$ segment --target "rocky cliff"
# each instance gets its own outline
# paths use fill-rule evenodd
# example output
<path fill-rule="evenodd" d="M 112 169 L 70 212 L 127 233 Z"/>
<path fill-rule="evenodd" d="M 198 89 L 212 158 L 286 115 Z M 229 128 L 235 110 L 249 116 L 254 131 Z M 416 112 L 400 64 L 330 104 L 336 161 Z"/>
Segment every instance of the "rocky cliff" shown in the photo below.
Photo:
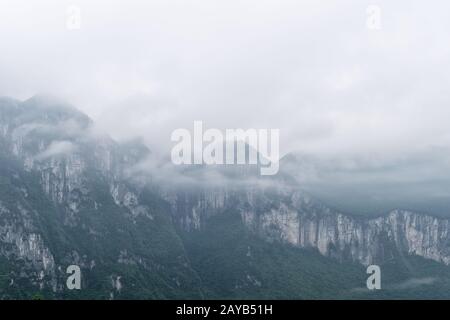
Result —
<path fill-rule="evenodd" d="M 176 199 L 170 199 L 173 213 L 178 216 L 181 227 L 189 230 L 202 228 L 210 215 L 231 210 L 239 211 L 243 220 L 249 229 L 270 241 L 279 241 L 303 248 L 315 248 L 324 255 L 341 259 L 348 258 L 366 265 L 383 262 L 392 258 L 396 254 L 412 254 L 446 264 L 450 264 L 450 220 L 424 214 L 401 210 L 396 210 L 376 218 L 367 218 L 345 215 L 322 204 L 295 188 L 278 186 L 265 188 L 253 187 L 246 191 L 224 189 L 204 190 L 195 195 L 183 194 Z"/>
<path fill-rule="evenodd" d="M 47 295 L 59 297 L 65 290 L 66 267 L 73 264 L 79 265 L 84 272 L 83 286 L 97 289 L 83 295 L 92 294 L 97 297 L 112 298 L 122 295 L 148 297 L 167 297 L 188 294 L 198 297 L 199 289 L 195 282 L 196 276 L 187 264 L 187 258 L 162 200 L 146 188 L 130 182 L 127 171 L 149 152 L 141 143 L 118 144 L 106 135 L 98 132 L 89 118 L 72 107 L 56 100 L 43 97 L 34 97 L 29 100 L 22 102 L 11 99 L 0 98 L 0 276 L 11 280 L 4 291 L 0 290 L 2 297 L 17 296 L 24 287 L 34 286 L 47 292 Z M 161 283 L 157 289 L 151 286 L 145 287 L 146 282 Z M 190 282 L 189 290 L 178 289 Z M 133 290 L 137 286 L 145 286 L 138 290 Z"/>
<path fill-rule="evenodd" d="M 65 293 L 65 267 L 75 263 L 84 270 L 83 287 L 95 288 L 87 294 L 100 298 L 133 297 L 145 298 L 204 297 L 209 291 L 203 287 L 201 276 L 190 263 L 191 257 L 186 251 L 180 233 L 208 230 L 211 218 L 232 213 L 238 214 L 245 228 L 264 242 L 282 244 L 291 247 L 315 249 L 323 255 L 339 261 L 355 261 L 365 265 L 381 263 L 404 256 L 420 256 L 446 265 L 450 265 L 450 225 L 449 220 L 409 211 L 397 210 L 375 218 L 356 217 L 333 210 L 302 191 L 300 187 L 279 179 L 263 180 L 250 176 L 249 183 L 217 183 L 212 186 L 204 184 L 183 188 L 172 182 L 165 185 L 156 185 L 152 182 L 140 183 L 130 179 L 129 170 L 150 153 L 146 147 L 138 143 L 118 144 L 106 135 L 97 132 L 89 118 L 72 107 L 60 102 L 39 97 L 22 102 L 4 97 L 0 101 L 0 297 L 20 296 L 29 297 L 29 289 L 22 293 L 24 287 L 42 290 L 52 297 L 62 297 Z M 264 284 L 253 274 L 244 273 L 244 282 L 258 288 Z M 243 259 L 252 259 L 250 245 Z M 8 281 L 2 284 L 1 276 L 7 276 Z M 230 177 L 244 175 L 240 172 Z"/>

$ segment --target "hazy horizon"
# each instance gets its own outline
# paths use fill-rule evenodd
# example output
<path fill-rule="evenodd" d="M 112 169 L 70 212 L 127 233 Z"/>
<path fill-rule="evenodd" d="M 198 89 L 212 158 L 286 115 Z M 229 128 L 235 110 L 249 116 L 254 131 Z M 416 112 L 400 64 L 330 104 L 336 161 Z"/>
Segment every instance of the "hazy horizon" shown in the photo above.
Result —
<path fill-rule="evenodd" d="M 38 3 L 5 0 L 0 13 L 0 95 L 23 99 L 41 93 L 57 96 L 89 115 L 101 129 L 120 141 L 141 137 L 154 152 L 165 157 L 171 148 L 170 133 L 177 128 L 192 128 L 193 120 L 201 120 L 210 128 L 279 128 L 281 153 L 299 154 L 306 159 L 301 169 L 292 169 L 302 182 L 328 194 L 344 192 L 343 202 L 352 201 L 353 190 L 366 190 L 362 196 L 381 204 L 385 201 L 428 199 L 425 206 L 434 201 L 448 203 L 450 174 L 450 129 L 448 125 L 450 96 L 446 86 L 450 79 L 450 44 L 446 41 L 450 23 L 446 16 L 448 4 L 434 5 L 420 1 L 379 2 L 335 1 L 324 4 L 311 1 L 207 1 L 129 1 L 125 7 L 118 1 L 42 1 Z M 66 26 L 70 5 L 80 9 L 80 28 L 72 30 Z M 369 28 L 367 23 L 372 13 L 367 11 L 373 5 L 380 9 L 379 28 Z"/>

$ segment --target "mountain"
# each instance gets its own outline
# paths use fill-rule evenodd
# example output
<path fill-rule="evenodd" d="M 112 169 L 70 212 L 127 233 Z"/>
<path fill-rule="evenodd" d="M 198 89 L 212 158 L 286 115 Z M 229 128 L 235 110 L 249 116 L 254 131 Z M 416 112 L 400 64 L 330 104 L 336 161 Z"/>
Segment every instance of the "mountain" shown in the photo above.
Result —
<path fill-rule="evenodd" d="M 374 217 L 348 215 L 327 206 L 304 191 L 287 176 L 264 178 L 249 170 L 239 167 L 225 169 L 226 173 L 208 168 L 192 168 L 187 171 L 194 179 L 201 174 L 209 178 L 209 182 L 182 184 L 175 175 L 166 181 L 152 178 L 152 173 L 145 172 L 146 159 L 151 156 L 151 151 L 137 141 L 120 144 L 95 129 L 93 121 L 70 105 L 52 98 L 37 96 L 23 102 L 7 98 L 0 98 L 0 298 L 95 299 L 280 298 L 397 298 L 450 297 L 450 249 L 449 220 L 411 211 L 395 210 L 386 215 Z M 367 276 L 365 266 L 370 264 L 379 264 L 382 270 L 384 290 L 375 292 L 364 289 Z M 66 285 L 68 265 L 79 265 L 82 272 L 82 290 L 67 290 Z"/>
<path fill-rule="evenodd" d="M 238 212 L 247 228 L 266 240 L 282 242 L 302 248 L 316 248 L 321 254 L 342 260 L 344 259 L 356 261 L 364 265 L 379 264 L 389 259 L 396 253 L 412 254 L 448 265 L 450 264 L 450 220 L 403 210 L 395 210 L 386 215 L 373 218 L 357 217 L 343 214 L 324 205 L 303 192 L 286 186 L 258 190 L 229 192 L 206 192 L 186 207 L 178 201 L 172 202 L 172 210 L 174 215 L 182 213 L 179 219 L 186 230 L 201 229 L 204 218 L 226 211 Z"/>
<path fill-rule="evenodd" d="M 145 150 L 142 146 L 119 145 L 106 136 L 93 132 L 91 120 L 73 108 L 43 97 L 35 97 L 24 102 L 3 99 L 0 103 L 1 134 L 0 197 L 1 223 L 0 231 L 2 267 L 0 273 L 8 280 L 3 283 L 2 298 L 19 297 L 28 298 L 35 293 L 40 293 L 47 297 L 84 297 L 104 299 L 120 297 L 137 298 L 164 298 L 201 297 L 198 278 L 190 267 L 181 241 L 175 230 L 167 213 L 167 204 L 145 188 L 138 189 L 127 183 L 124 177 L 126 168 L 136 162 Z M 65 291 L 66 267 L 74 264 L 80 266 L 83 272 L 82 286 L 90 290 Z"/>

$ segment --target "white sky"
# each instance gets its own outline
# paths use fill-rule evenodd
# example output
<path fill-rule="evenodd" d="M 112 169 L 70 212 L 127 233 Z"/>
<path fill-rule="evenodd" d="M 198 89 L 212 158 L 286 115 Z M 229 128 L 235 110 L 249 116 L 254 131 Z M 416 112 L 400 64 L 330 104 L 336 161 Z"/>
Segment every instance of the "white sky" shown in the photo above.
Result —
<path fill-rule="evenodd" d="M 448 1 L 370 1 L 230 0 L 68 1 L 60 0 L 48 1 L 0 0 L 0 95 L 25 99 L 39 92 L 61 96 L 88 114 L 104 129 L 119 140 L 142 135 L 154 150 L 166 150 L 171 146 L 170 133 L 180 127 L 192 128 L 193 120 L 203 120 L 206 127 L 229 128 L 279 128 L 281 132 L 281 147 L 283 152 L 294 151 L 326 157 L 340 157 L 359 160 L 351 163 L 364 167 L 397 165 L 409 157 L 433 157 L 433 150 L 439 150 L 439 155 L 446 167 L 450 162 L 450 89 L 450 5 Z M 381 30 L 372 30 L 366 27 L 367 16 L 366 9 L 371 4 L 381 8 Z M 81 30 L 66 29 L 67 9 L 70 4 L 81 8 Z"/>

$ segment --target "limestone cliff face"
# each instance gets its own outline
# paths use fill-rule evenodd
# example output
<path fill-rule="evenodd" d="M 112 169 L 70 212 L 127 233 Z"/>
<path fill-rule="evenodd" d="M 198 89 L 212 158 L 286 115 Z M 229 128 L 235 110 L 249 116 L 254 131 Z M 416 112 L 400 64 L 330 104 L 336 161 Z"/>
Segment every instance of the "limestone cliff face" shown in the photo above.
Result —
<path fill-rule="evenodd" d="M 0 238 L 2 242 L 17 247 L 17 251 L 5 251 L 4 254 L 15 254 L 17 258 L 24 258 L 35 266 L 40 267 L 44 273 L 50 272 L 54 267 L 54 259 L 49 249 L 45 245 L 40 235 L 36 233 L 26 231 L 33 231 L 34 226 L 32 226 L 30 220 L 27 220 L 27 213 L 25 209 L 18 207 L 22 211 L 20 216 L 15 215 L 13 219 L 8 219 L 8 222 L 1 226 L 0 227 Z M 0 202 L 0 214 L 5 215 L 12 215 L 11 211 Z M 22 219 L 21 223 L 14 224 L 12 221 Z"/>
<path fill-rule="evenodd" d="M 333 213 L 328 215 L 308 214 L 280 207 L 281 211 L 272 210 L 260 217 L 261 225 L 259 229 L 262 233 L 273 237 L 275 233 L 283 240 L 299 247 L 310 247 L 317 248 L 322 254 L 327 255 L 347 256 L 366 265 L 374 263 L 379 263 L 392 257 L 394 248 L 402 253 L 413 254 L 447 264 L 450 264 L 449 232 L 450 228 L 449 221 L 411 212 L 398 210 L 393 211 L 386 216 L 365 220 L 356 219 L 339 213 Z"/>
<path fill-rule="evenodd" d="M 39 173 L 42 187 L 51 200 L 56 203 L 65 206 L 69 213 L 77 213 L 83 199 L 88 197 L 92 190 L 88 187 L 89 179 L 101 179 L 109 185 L 111 195 L 117 204 L 126 207 L 136 215 L 140 213 L 149 215 L 145 207 L 137 203 L 138 191 L 125 183 L 126 169 L 135 164 L 147 151 L 144 146 L 120 145 L 104 134 L 96 132 L 90 119 L 83 114 L 69 106 L 59 105 L 40 97 L 35 97 L 23 103 L 8 99 L 0 100 L 0 136 L 4 149 L 22 161 L 27 171 Z"/>
<path fill-rule="evenodd" d="M 137 163 L 148 150 L 137 145 L 121 145 L 106 136 L 96 133 L 89 118 L 71 108 L 54 107 L 36 99 L 25 102 L 0 99 L 0 204 L 0 257 L 21 267 L 18 273 L 23 274 L 39 286 L 50 287 L 53 291 L 62 290 L 64 282 L 55 280 L 64 276 L 64 266 L 74 263 L 91 270 L 112 259 L 120 265 L 137 266 L 150 274 L 170 267 L 160 265 L 153 252 L 171 255 L 163 249 L 148 252 L 153 243 L 148 227 L 155 233 L 163 227 L 168 231 L 155 241 L 156 245 L 170 241 L 176 249 L 180 242 L 173 229 L 173 222 L 187 231 L 208 228 L 208 217 L 229 212 L 237 212 L 248 229 L 268 241 L 277 241 L 303 248 L 314 248 L 326 256 L 357 261 L 365 265 L 382 262 L 403 255 L 412 254 L 450 265 L 450 221 L 410 211 L 396 210 L 385 215 L 370 219 L 343 214 L 324 205 L 298 189 L 279 182 L 266 184 L 205 187 L 183 189 L 155 186 L 159 193 L 157 199 L 144 199 L 142 187 L 127 179 L 127 169 Z M 108 265 L 108 284 L 115 296 L 128 289 L 126 279 L 111 271 Z M 172 264 L 184 270 L 188 265 L 181 248 Z M 171 289 L 179 286 L 180 278 L 165 279 Z M 187 271 L 185 281 L 190 281 L 193 275 Z M 103 260 L 97 257 L 104 253 Z"/>
<path fill-rule="evenodd" d="M 414 254 L 450 265 L 450 250 L 449 221 L 417 213 L 398 210 L 373 219 L 357 218 L 337 212 L 313 200 L 306 194 L 291 188 L 280 187 L 267 190 L 260 187 L 243 186 L 239 188 L 218 188 L 166 191 L 162 195 L 170 203 L 172 215 L 177 223 L 186 230 L 201 229 L 209 216 L 228 210 L 238 210 L 248 228 L 270 241 L 281 241 L 300 247 L 313 247 L 325 255 L 342 258 L 346 257 L 367 264 L 388 259 L 396 252 Z M 152 218 L 149 208 L 139 202 L 139 189 L 124 182 L 125 170 L 136 162 L 142 154 L 135 148 L 124 148 L 108 137 L 94 132 L 90 119 L 70 107 L 57 108 L 36 98 L 23 103 L 12 100 L 1 100 L 0 137 L 4 148 L 23 161 L 26 170 L 39 173 L 42 188 L 51 200 L 65 208 L 64 218 L 67 225 L 76 225 L 79 208 L 92 191 L 87 181 L 94 176 L 105 181 L 109 186 L 110 195 L 116 204 L 128 210 L 131 218 L 141 215 Z M 45 261 L 48 266 L 52 265 L 51 258 L 41 243 L 39 236 L 32 233 L 19 239 L 12 236 L 13 232 L 11 227 L 8 232 L 4 231 L 6 241 L 17 244 L 19 254 L 32 257 L 31 248 L 39 248 L 33 261 Z M 93 202 L 94 209 L 101 205 Z"/>
<path fill-rule="evenodd" d="M 450 221 L 423 214 L 400 210 L 393 211 L 386 215 L 368 219 L 346 215 L 331 209 L 313 200 L 305 193 L 289 188 L 282 188 L 266 190 L 255 188 L 247 192 L 211 190 L 205 190 L 199 195 L 174 199 L 170 199 L 174 213 L 182 227 L 188 230 L 203 228 L 207 228 L 206 219 L 210 214 L 216 214 L 231 209 L 238 210 L 245 224 L 249 229 L 270 241 L 280 241 L 303 248 L 314 248 L 324 255 L 339 258 L 348 258 L 366 265 L 382 262 L 392 258 L 397 254 L 413 254 L 450 265 Z"/>
<path fill-rule="evenodd" d="M 85 255 L 86 249 L 72 239 L 72 233 L 83 234 L 85 239 L 95 240 L 101 237 L 108 241 L 102 224 L 91 224 L 100 216 L 109 216 L 111 210 L 119 212 L 124 221 L 134 224 L 137 218 L 154 219 L 149 207 L 139 202 L 142 190 L 128 181 L 126 170 L 137 162 L 148 150 L 142 145 L 132 143 L 120 145 L 107 136 L 96 132 L 89 118 L 68 106 L 54 105 L 37 97 L 24 102 L 0 98 L 0 187 L 4 187 L 0 193 L 0 259 L 4 257 L 12 264 L 18 264 L 17 275 L 11 275 L 12 280 L 22 275 L 40 287 L 50 288 L 54 291 L 64 289 L 65 266 L 75 263 L 85 268 L 93 268 L 100 257 Z M 150 263 L 136 255 L 128 260 L 140 264 Z M 58 241 L 72 246 L 60 249 Z M 119 248 L 116 249 L 117 260 L 121 262 Z M 120 232 L 116 229 L 112 229 L 109 234 Z M 40 198 L 42 192 L 46 195 L 45 199 Z M 60 280 L 56 287 L 56 280 L 59 276 Z M 36 179 L 37 185 L 32 184 Z M 116 290 L 117 285 L 111 289 Z"/>

